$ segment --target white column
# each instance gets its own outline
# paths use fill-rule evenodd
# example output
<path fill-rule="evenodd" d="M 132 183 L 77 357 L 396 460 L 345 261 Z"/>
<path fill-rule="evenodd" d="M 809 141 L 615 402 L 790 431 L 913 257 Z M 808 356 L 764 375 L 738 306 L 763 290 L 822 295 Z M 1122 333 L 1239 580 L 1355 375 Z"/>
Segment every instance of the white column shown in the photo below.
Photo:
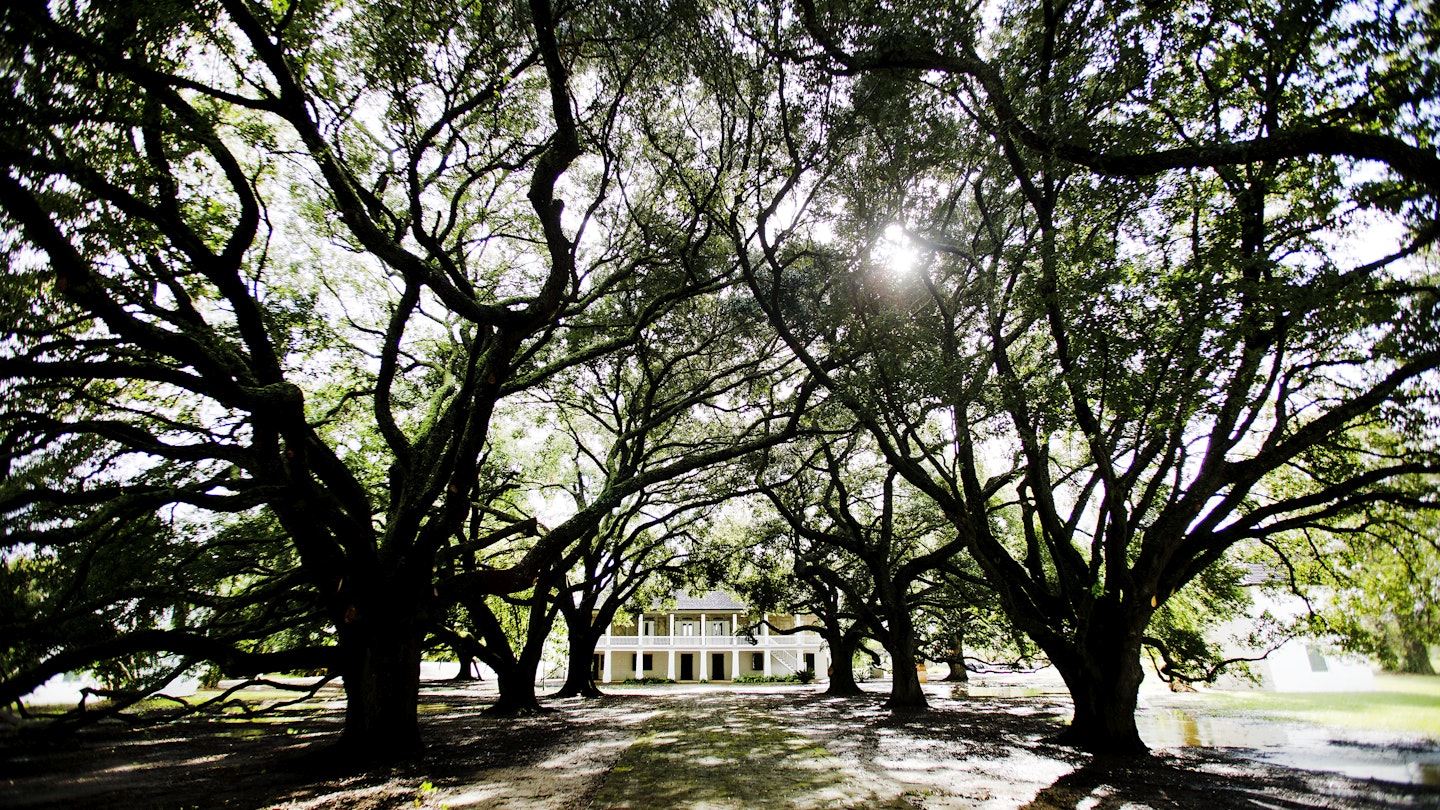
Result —
<path fill-rule="evenodd" d="M 762 639 L 763 673 L 767 677 L 772 676 L 772 670 L 771 655 L 768 646 L 769 633 L 768 618 L 768 613 L 764 613 L 762 617 L 761 633 Z"/>
<path fill-rule="evenodd" d="M 637 613 L 637 645 L 634 662 L 635 678 L 640 679 L 647 676 L 644 667 L 644 612 Z"/>
<path fill-rule="evenodd" d="M 703 613 L 700 615 L 699 640 L 699 679 L 708 681 L 710 677 L 709 668 L 709 652 L 705 645 L 705 641 L 707 630 L 706 623 L 707 615 Z"/>
<path fill-rule="evenodd" d="M 602 678 L 604 683 L 612 683 L 612 652 L 607 648 L 603 654 Z"/>
<path fill-rule="evenodd" d="M 672 681 L 676 679 L 676 655 L 674 647 L 675 643 L 675 615 L 671 613 L 668 620 L 669 643 L 667 673 L 667 678 Z"/>
<path fill-rule="evenodd" d="M 738 631 L 738 614 L 732 613 L 730 631 L 730 637 L 729 642 L 732 647 L 732 656 L 730 678 L 732 681 L 741 674 L 741 652 L 739 648 Z"/>

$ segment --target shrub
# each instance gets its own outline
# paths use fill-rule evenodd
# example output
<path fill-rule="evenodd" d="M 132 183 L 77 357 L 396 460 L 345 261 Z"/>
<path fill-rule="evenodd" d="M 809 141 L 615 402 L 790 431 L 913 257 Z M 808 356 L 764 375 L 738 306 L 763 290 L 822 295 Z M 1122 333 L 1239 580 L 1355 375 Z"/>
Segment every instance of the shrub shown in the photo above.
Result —
<path fill-rule="evenodd" d="M 731 682 L 737 684 L 760 684 L 783 683 L 798 683 L 802 682 L 798 676 L 793 675 L 775 676 L 753 675 L 743 675 L 735 677 Z"/>
<path fill-rule="evenodd" d="M 815 679 L 816 675 L 815 670 L 807 668 L 796 673 L 796 677 L 801 684 L 809 684 Z"/>
<path fill-rule="evenodd" d="M 656 685 L 675 684 L 678 682 L 669 678 L 652 677 L 637 678 L 628 678 L 620 682 L 624 685 Z"/>

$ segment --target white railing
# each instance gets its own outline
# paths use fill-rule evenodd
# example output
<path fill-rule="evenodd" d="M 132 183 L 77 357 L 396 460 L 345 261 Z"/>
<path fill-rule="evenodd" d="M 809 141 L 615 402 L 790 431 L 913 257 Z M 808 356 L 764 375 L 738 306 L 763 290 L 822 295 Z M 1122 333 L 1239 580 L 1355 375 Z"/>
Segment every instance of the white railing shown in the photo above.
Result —
<path fill-rule="evenodd" d="M 665 649 L 669 648 L 710 649 L 716 648 L 748 650 L 812 647 L 820 645 L 820 639 L 806 634 L 779 636 L 756 636 L 753 640 L 742 636 L 663 636 L 659 635 L 639 637 L 633 636 L 601 636 L 596 649 Z"/>

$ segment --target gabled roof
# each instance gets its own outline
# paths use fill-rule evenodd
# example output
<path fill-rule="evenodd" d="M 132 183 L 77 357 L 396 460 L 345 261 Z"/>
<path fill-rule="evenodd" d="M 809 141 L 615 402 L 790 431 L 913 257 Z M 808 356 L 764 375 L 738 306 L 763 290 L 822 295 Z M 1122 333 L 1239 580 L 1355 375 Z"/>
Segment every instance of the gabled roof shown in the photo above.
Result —
<path fill-rule="evenodd" d="M 673 595 L 675 611 L 699 611 L 710 610 L 732 612 L 744 612 L 748 610 L 748 605 L 729 594 L 721 591 L 710 591 L 700 596 L 694 596 L 684 591 L 678 591 Z"/>

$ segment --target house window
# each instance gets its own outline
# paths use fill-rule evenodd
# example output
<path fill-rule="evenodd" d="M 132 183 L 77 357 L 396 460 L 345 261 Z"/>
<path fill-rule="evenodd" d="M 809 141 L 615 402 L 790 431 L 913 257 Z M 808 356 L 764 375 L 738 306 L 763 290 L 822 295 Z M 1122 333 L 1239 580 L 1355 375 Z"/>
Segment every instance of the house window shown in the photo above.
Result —
<path fill-rule="evenodd" d="M 751 669 L 755 671 L 763 671 L 764 666 L 763 659 L 764 653 L 752 653 Z"/>
<path fill-rule="evenodd" d="M 1310 667 L 1313 672 L 1328 672 L 1328 665 L 1323 655 L 1318 650 L 1311 648 L 1307 648 Z"/>
<path fill-rule="evenodd" d="M 632 653 L 632 668 L 637 674 L 641 674 L 645 671 L 651 670 L 653 666 L 652 659 L 652 654 L 648 653 L 643 654 L 643 662 L 640 658 L 639 654 Z"/>
<path fill-rule="evenodd" d="M 680 625 L 681 635 L 688 637 L 695 635 L 695 623 L 691 621 L 682 621 Z"/>
<path fill-rule="evenodd" d="M 653 655 L 647 652 L 643 657 L 643 667 L 646 672 L 653 670 Z"/>

